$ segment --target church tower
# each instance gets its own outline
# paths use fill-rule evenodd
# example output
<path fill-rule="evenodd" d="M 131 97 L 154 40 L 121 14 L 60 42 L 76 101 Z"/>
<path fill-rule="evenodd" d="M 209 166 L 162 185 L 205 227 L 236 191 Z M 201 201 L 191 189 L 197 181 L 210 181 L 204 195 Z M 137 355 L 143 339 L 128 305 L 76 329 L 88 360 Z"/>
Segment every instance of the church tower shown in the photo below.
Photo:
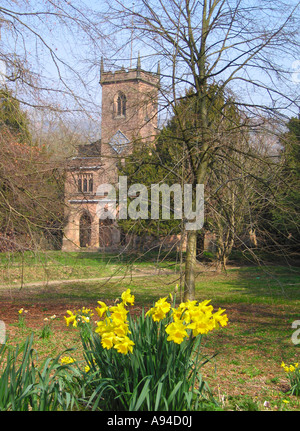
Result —
<path fill-rule="evenodd" d="M 122 147 L 122 137 L 125 136 L 129 142 L 140 140 L 146 142 L 154 142 L 157 132 L 158 93 L 160 78 L 158 73 L 153 73 L 142 70 L 139 55 L 136 69 L 132 69 L 126 70 L 123 68 L 114 72 L 104 70 L 103 59 L 101 62 L 101 76 L 100 83 L 102 87 L 102 117 L 101 140 L 102 144 L 118 145 L 118 140 L 120 137 L 120 152 Z"/>
<path fill-rule="evenodd" d="M 117 162 L 131 153 L 133 146 L 143 142 L 153 143 L 157 134 L 158 95 L 160 78 L 159 73 L 159 66 L 156 74 L 142 70 L 139 56 L 136 69 L 121 69 L 114 72 L 104 70 L 103 59 L 101 63 L 102 108 L 101 127 L 101 140 L 78 148 L 78 153 L 69 163 L 66 175 L 65 192 L 66 216 L 66 225 L 64 230 L 63 251 L 75 251 L 81 248 L 93 250 L 114 250 L 121 246 L 121 237 L 117 222 L 114 217 L 110 217 L 116 210 L 106 193 L 99 192 L 99 186 L 106 184 L 116 185 L 118 181 Z M 99 205 L 108 214 L 105 219 L 99 213 Z"/>

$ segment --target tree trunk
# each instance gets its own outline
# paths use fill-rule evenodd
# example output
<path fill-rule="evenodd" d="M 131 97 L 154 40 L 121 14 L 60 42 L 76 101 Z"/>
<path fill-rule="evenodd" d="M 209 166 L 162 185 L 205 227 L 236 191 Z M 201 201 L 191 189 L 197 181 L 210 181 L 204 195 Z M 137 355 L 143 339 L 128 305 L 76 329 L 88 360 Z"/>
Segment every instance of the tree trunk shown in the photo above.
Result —
<path fill-rule="evenodd" d="M 197 231 L 189 231 L 187 234 L 187 249 L 186 254 L 185 271 L 184 294 L 183 298 L 184 302 L 188 300 L 195 300 L 195 267 L 196 261 L 197 239 Z"/>

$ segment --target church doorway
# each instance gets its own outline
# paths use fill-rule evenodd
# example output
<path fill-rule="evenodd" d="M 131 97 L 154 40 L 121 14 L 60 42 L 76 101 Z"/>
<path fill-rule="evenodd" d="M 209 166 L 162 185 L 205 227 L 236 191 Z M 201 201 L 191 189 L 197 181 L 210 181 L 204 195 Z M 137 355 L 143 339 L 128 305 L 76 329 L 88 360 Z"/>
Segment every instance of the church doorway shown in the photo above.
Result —
<path fill-rule="evenodd" d="M 90 215 L 86 212 L 85 212 L 81 215 L 79 224 L 80 242 L 80 247 L 89 247 L 91 244 L 91 223 L 92 223 Z"/>
<path fill-rule="evenodd" d="M 103 248 L 112 246 L 113 243 L 112 238 L 112 230 L 113 220 L 108 218 L 104 219 L 100 219 L 99 222 L 99 247 Z"/>

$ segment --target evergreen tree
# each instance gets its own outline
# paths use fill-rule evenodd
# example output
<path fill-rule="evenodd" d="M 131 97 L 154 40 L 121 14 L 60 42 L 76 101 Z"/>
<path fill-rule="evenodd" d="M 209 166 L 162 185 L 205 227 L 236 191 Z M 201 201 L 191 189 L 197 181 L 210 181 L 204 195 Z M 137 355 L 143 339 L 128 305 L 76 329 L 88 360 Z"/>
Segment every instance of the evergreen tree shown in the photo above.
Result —
<path fill-rule="evenodd" d="M 292 117 L 287 124 L 287 132 L 282 135 L 281 139 L 281 143 L 283 147 L 281 155 L 282 169 L 283 185 L 277 197 L 277 206 L 272 212 L 272 224 L 273 228 L 277 234 L 278 242 L 285 245 L 293 251 L 299 251 L 300 237 L 299 215 L 300 201 L 300 118 Z"/>
<path fill-rule="evenodd" d="M 20 105 L 18 100 L 14 98 L 11 92 L 8 89 L 4 88 L 0 90 L 0 130 L 4 127 L 9 130 L 10 133 L 14 135 L 18 142 L 25 142 L 29 145 L 31 142 L 31 135 L 29 129 L 29 122 L 27 116 L 25 112 L 21 110 Z"/>
<path fill-rule="evenodd" d="M 151 219 L 151 185 L 156 184 L 165 184 L 172 186 L 176 177 L 168 168 L 166 161 L 168 155 L 165 146 L 158 144 L 155 148 L 153 145 L 143 144 L 138 142 L 133 145 L 134 149 L 132 153 L 127 157 L 125 163 L 118 163 L 119 174 L 127 177 L 128 188 L 134 184 L 141 184 L 147 188 L 148 194 L 148 210 L 147 219 L 131 220 L 128 216 L 127 220 L 119 220 L 118 223 L 125 234 L 134 234 L 140 237 L 147 236 L 151 236 L 155 238 L 164 237 L 180 233 L 181 220 L 174 219 L 174 198 L 172 192 L 170 202 L 170 219 L 166 220 L 162 219 L 162 202 L 160 198 L 159 219 Z M 133 199 L 132 198 L 128 197 L 128 206 Z"/>

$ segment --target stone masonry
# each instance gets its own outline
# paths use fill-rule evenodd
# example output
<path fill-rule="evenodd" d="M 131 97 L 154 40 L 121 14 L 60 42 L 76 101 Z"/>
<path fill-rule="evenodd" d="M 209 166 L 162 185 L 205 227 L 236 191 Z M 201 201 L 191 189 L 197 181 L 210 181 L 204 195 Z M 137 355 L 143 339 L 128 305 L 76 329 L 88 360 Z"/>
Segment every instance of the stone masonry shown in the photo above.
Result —
<path fill-rule="evenodd" d="M 136 68 L 127 70 L 123 68 L 116 71 L 104 71 L 103 60 L 101 64 L 102 108 L 101 129 L 101 140 L 91 144 L 83 145 L 78 148 L 78 154 L 69 162 L 66 175 L 65 194 L 66 221 L 62 249 L 66 251 L 75 251 L 82 248 L 93 250 L 112 250 L 119 247 L 124 239 L 115 219 L 117 210 L 114 206 L 106 193 L 99 192 L 99 185 L 104 184 L 116 184 L 118 180 L 117 162 L 132 151 L 133 145 L 138 145 L 139 141 L 153 143 L 157 134 L 157 112 L 159 85 L 159 67 L 157 73 L 148 72 L 141 69 L 140 58 Z M 101 211 L 105 212 L 107 217 L 100 217 Z M 99 201 L 101 205 L 101 210 L 99 214 Z"/>

